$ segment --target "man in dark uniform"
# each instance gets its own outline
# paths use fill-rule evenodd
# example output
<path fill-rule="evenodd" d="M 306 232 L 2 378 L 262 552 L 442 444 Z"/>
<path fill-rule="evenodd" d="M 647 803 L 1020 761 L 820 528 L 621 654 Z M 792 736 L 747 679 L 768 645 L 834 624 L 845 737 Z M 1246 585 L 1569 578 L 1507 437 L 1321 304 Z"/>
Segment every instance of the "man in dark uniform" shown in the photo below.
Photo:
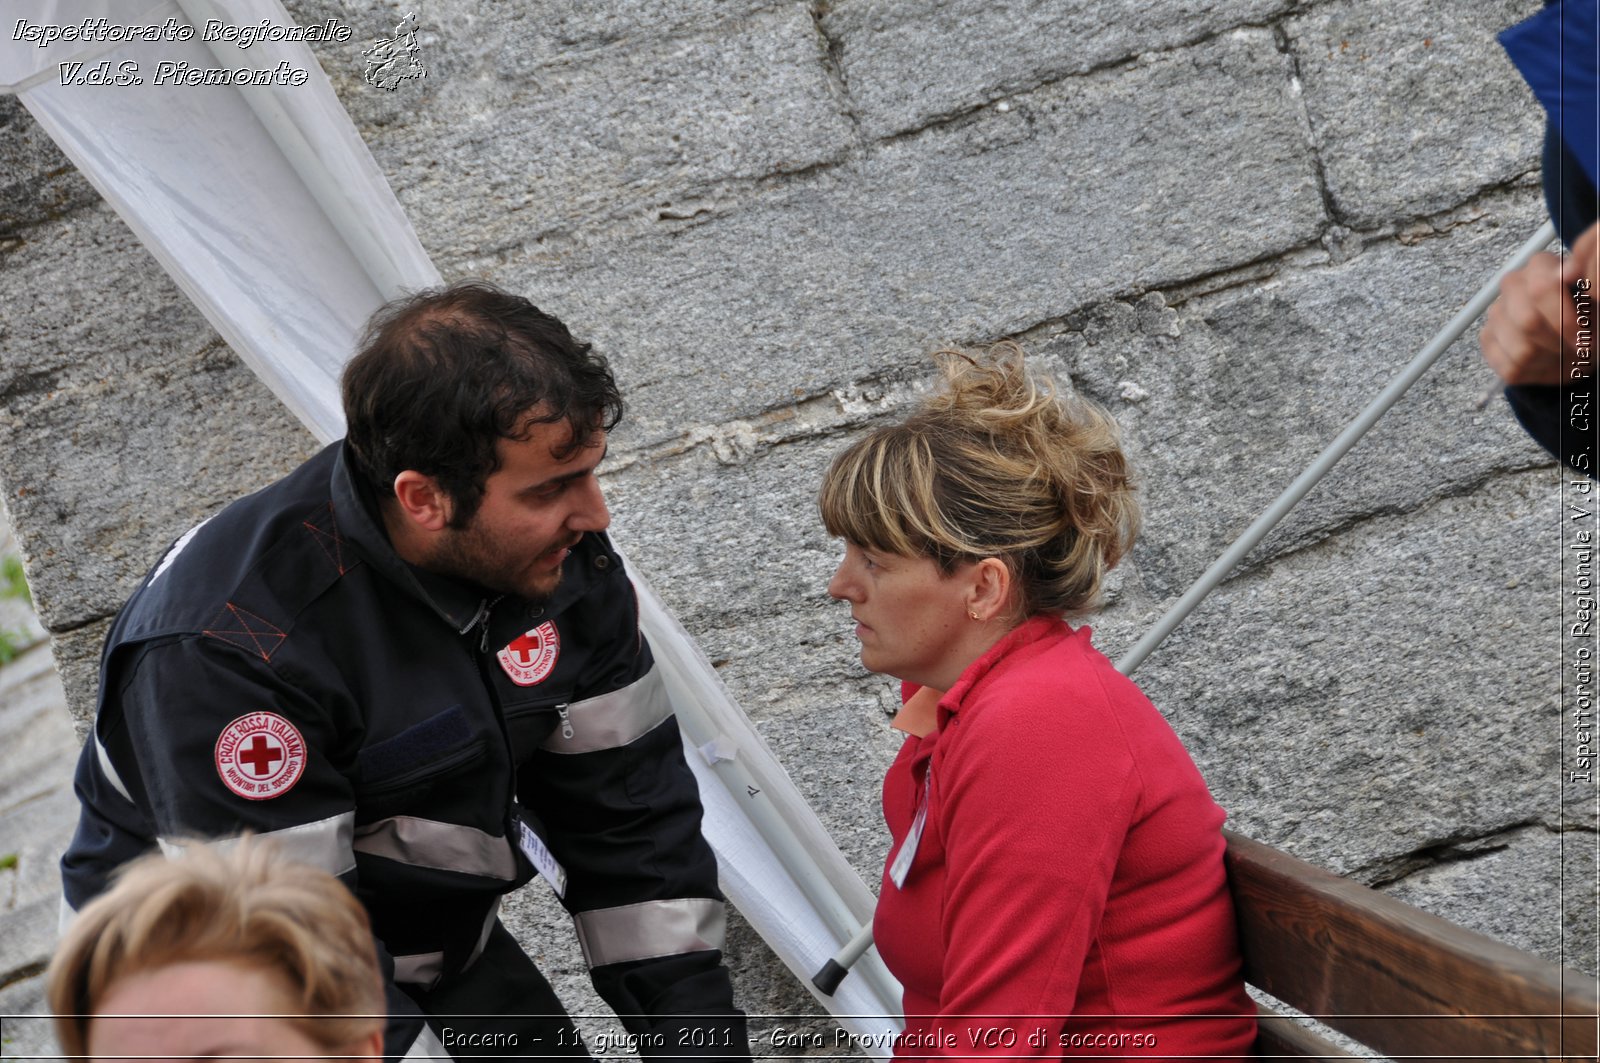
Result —
<path fill-rule="evenodd" d="M 544 978 L 496 918 L 501 896 L 542 873 L 573 915 L 596 988 L 638 1037 L 641 1055 L 748 1056 L 748 1043 L 720 956 L 724 916 L 714 857 L 700 832 L 701 804 L 650 648 L 640 633 L 634 590 L 604 532 L 610 519 L 595 473 L 623 407 L 609 368 L 552 316 L 487 284 L 467 284 L 406 299 L 376 314 L 342 380 L 348 435 L 278 482 L 229 506 L 171 546 L 116 619 L 103 654 L 97 723 L 76 772 L 82 819 L 62 865 L 67 905 L 74 910 L 103 889 L 114 868 L 153 847 L 178 851 L 187 839 L 255 831 L 342 878 L 369 909 L 389 987 L 388 1054 L 527 1055 L 586 1054 L 580 1038 Z"/>

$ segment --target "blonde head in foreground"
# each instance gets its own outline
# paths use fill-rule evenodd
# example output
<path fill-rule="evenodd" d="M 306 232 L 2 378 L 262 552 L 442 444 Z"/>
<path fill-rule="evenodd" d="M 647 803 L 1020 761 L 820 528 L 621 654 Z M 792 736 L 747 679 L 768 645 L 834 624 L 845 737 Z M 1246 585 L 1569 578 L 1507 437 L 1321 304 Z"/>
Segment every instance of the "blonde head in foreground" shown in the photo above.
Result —
<path fill-rule="evenodd" d="M 381 1056 L 386 1004 L 367 914 L 346 887 L 323 871 L 287 860 L 269 844 L 246 837 L 225 847 L 192 844 L 176 860 L 154 855 L 128 864 L 113 888 L 86 906 L 73 923 L 49 967 L 47 992 L 61 1046 L 66 1055 L 100 1060 L 142 1056 L 174 1057 Z M 151 1019 L 158 1015 L 182 1015 L 190 1018 Z"/>

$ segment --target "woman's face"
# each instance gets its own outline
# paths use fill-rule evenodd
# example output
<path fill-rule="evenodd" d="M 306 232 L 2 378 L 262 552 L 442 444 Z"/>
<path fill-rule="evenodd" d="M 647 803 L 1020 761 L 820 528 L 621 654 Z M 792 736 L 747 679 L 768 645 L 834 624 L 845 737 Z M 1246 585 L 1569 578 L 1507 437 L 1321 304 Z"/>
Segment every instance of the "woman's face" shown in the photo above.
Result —
<path fill-rule="evenodd" d="M 947 577 L 931 559 L 904 557 L 866 549 L 847 541 L 844 556 L 826 589 L 831 597 L 850 603 L 861 648 L 861 660 L 866 669 L 941 690 L 948 689 L 983 648 L 976 639 L 981 634 L 967 612 L 973 587 L 967 576 L 973 565 L 963 565 Z"/>
<path fill-rule="evenodd" d="M 299 1010 L 278 975 L 258 968 L 216 961 L 193 961 L 140 971 L 114 981 L 97 1005 L 87 1031 L 88 1053 L 97 1062 L 141 1057 L 179 1060 L 220 1057 L 259 1059 L 294 1057 L 321 1059 L 335 1054 L 381 1052 L 381 1033 L 369 1042 L 332 1052 L 279 1016 Z"/>

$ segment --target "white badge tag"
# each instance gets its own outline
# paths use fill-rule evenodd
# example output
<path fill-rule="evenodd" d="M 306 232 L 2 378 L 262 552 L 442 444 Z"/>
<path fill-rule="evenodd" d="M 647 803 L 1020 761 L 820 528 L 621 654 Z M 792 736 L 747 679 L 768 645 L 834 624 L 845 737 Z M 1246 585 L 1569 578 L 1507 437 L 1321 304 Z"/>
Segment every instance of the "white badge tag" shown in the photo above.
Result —
<path fill-rule="evenodd" d="M 517 819 L 519 847 L 533 864 L 539 873 L 548 883 L 558 898 L 564 898 L 567 884 L 567 874 L 564 869 L 548 850 L 543 841 L 522 816 Z"/>
<path fill-rule="evenodd" d="M 913 822 L 889 870 L 890 879 L 896 888 L 903 888 L 916 854 L 926 823 L 929 802 L 928 793 L 931 786 L 931 764 L 930 764 Z"/>

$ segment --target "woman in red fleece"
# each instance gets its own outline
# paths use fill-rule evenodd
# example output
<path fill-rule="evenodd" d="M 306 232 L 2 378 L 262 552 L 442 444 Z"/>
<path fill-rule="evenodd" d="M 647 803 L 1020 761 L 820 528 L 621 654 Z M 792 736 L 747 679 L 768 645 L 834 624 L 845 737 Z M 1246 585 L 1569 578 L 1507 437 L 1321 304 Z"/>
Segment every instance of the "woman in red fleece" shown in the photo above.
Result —
<path fill-rule="evenodd" d="M 1090 644 L 1090 630 L 1064 622 L 1095 604 L 1103 576 L 1131 548 L 1139 517 L 1113 420 L 1094 406 L 1058 398 L 1048 382 L 1030 377 L 1014 344 L 1000 344 L 981 357 L 941 352 L 946 384 L 903 423 L 877 429 L 839 455 L 825 478 L 820 505 L 828 532 L 845 540 L 845 555 L 827 591 L 851 605 L 865 667 L 903 680 L 905 704 L 894 725 L 910 734 L 884 782 L 884 811 L 893 839 L 873 927 L 880 955 L 903 984 L 907 1024 L 896 1058 L 1003 1056 L 1244 1059 L 1255 1037 L 1254 1008 L 1244 991 L 1220 828 L 1225 817 L 1175 734 L 1152 704 Z"/>

